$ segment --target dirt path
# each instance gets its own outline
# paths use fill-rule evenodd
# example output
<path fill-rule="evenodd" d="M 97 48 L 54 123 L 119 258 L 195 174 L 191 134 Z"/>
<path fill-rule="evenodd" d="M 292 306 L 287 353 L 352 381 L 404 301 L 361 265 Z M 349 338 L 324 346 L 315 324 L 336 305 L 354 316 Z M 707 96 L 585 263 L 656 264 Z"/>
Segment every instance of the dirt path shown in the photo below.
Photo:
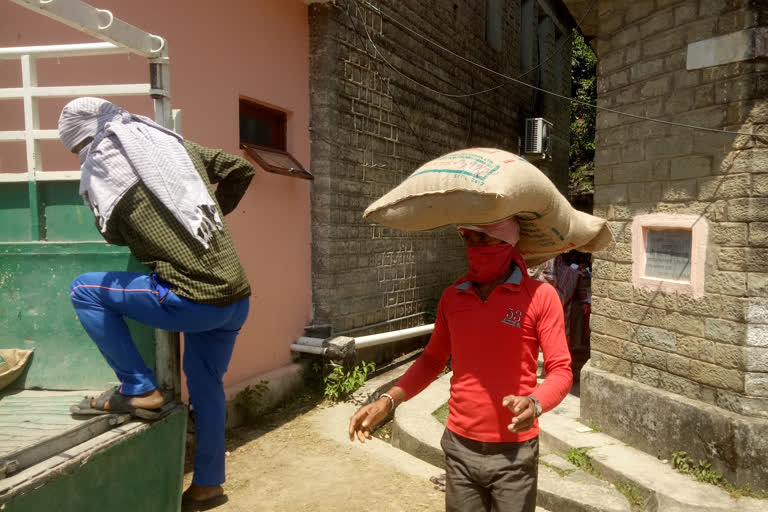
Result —
<path fill-rule="evenodd" d="M 377 438 L 363 445 L 350 443 L 345 437 L 346 422 L 356 407 L 348 403 L 331 407 L 317 406 L 307 411 L 279 411 L 269 417 L 264 427 L 231 431 L 228 436 L 227 481 L 224 485 L 229 501 L 213 509 L 218 512 L 303 511 L 371 511 L 375 512 L 426 511 L 444 511 L 444 493 L 434 490 L 427 478 L 440 470 L 412 458 Z M 185 487 L 191 479 L 191 473 L 185 476 Z"/>

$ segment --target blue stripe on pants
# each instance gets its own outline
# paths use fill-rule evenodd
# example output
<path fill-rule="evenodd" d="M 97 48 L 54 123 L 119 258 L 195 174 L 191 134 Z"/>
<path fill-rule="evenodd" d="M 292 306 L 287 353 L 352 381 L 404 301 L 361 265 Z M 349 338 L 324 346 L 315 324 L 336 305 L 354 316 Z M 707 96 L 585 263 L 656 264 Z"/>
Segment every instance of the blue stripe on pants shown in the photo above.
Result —
<path fill-rule="evenodd" d="M 153 374 L 146 366 L 131 338 L 123 317 L 128 317 L 155 328 L 185 333 L 185 346 L 183 367 L 186 375 L 190 398 L 194 408 L 197 444 L 193 483 L 200 485 L 219 485 L 225 481 L 224 459 L 225 401 L 222 379 L 230 360 L 237 335 L 248 315 L 249 301 L 244 299 L 225 307 L 200 304 L 157 287 L 150 276 L 136 273 L 120 272 L 95 272 L 81 275 L 71 285 L 70 296 L 76 312 L 85 330 L 97 346 L 122 383 L 121 392 L 126 395 L 143 394 L 158 387 Z"/>

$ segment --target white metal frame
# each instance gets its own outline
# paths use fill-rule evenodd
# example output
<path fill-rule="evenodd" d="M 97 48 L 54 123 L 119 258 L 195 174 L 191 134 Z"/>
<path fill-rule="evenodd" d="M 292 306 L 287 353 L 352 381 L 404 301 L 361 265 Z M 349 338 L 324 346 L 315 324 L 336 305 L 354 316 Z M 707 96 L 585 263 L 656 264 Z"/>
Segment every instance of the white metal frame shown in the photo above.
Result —
<path fill-rule="evenodd" d="M 80 179 L 80 171 L 47 172 L 42 170 L 39 140 L 58 139 L 58 130 L 40 130 L 38 98 L 92 96 L 151 95 L 154 101 L 155 121 L 162 126 L 181 132 L 181 112 L 171 110 L 168 45 L 164 38 L 144 31 L 117 18 L 109 10 L 96 8 L 79 0 L 10 0 L 16 4 L 53 19 L 104 41 L 96 43 L 6 48 L 0 48 L 0 60 L 19 59 L 22 67 L 22 87 L 0 89 L 0 100 L 22 99 L 24 104 L 25 130 L 0 132 L 0 142 L 24 141 L 26 145 L 27 172 L 21 173 L 0 173 L 0 183 L 28 182 L 30 190 L 30 210 L 38 209 L 36 181 L 74 181 Z M 150 65 L 150 84 L 131 84 L 41 87 L 37 84 L 36 60 L 44 58 L 122 54 L 134 54 L 147 58 Z M 176 400 L 180 399 L 179 337 L 176 333 L 156 329 L 154 334 L 158 385 L 165 394 L 172 394 Z M 33 214 L 33 230 L 38 230 L 36 216 Z"/>
<path fill-rule="evenodd" d="M 145 32 L 116 18 L 110 11 L 93 7 L 79 0 L 9 0 L 15 3 L 106 41 L 99 43 L 4 48 L 0 48 L 0 60 L 20 59 L 22 74 L 22 87 L 0 89 L 0 100 L 22 100 L 24 104 L 25 130 L 0 131 L 0 142 L 25 141 L 27 172 L 0 172 L 0 183 L 54 181 L 75 181 L 80 179 L 80 170 L 48 172 L 43 170 L 39 140 L 58 140 L 58 130 L 40 130 L 38 98 L 94 96 L 152 95 L 155 101 L 155 121 L 164 126 L 173 128 L 173 116 L 170 103 L 168 45 L 162 37 Z M 37 59 L 79 56 L 125 54 L 126 52 L 149 58 L 154 83 L 38 87 L 36 63 Z"/>

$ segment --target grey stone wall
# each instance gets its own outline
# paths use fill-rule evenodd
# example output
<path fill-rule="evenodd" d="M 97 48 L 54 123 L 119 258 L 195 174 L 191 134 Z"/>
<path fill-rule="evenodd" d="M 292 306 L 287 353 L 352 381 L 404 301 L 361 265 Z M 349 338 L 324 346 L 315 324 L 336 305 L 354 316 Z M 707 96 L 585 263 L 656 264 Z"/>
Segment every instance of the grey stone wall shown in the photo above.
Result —
<path fill-rule="evenodd" d="M 592 343 L 592 365 L 649 385 L 745 414 L 768 417 L 768 331 L 765 326 L 768 296 L 768 241 L 765 237 L 768 215 L 768 151 L 765 139 L 727 135 L 643 121 L 599 111 L 595 179 L 595 214 L 609 219 L 616 243 L 595 256 L 593 290 L 595 294 Z M 694 70 L 686 70 L 687 44 L 751 27 L 768 24 L 767 4 L 745 0 L 600 0 L 597 45 L 598 58 L 598 105 L 630 113 L 706 127 L 768 134 L 768 61 L 754 60 Z M 686 295 L 639 290 L 632 286 L 631 220 L 637 215 L 660 212 L 702 215 L 710 224 L 705 296 L 698 300 Z"/>
<path fill-rule="evenodd" d="M 525 118 L 540 114 L 554 122 L 557 138 L 553 159 L 541 167 L 563 187 L 567 182 L 567 160 L 568 108 L 556 109 L 550 100 L 535 96 L 532 91 L 510 82 L 494 91 L 470 97 L 449 97 L 435 92 L 458 95 L 489 89 L 505 82 L 502 78 L 477 68 L 432 45 L 356 0 L 340 1 L 310 5 L 312 169 L 316 177 L 312 189 L 313 324 L 330 324 L 337 333 L 357 328 L 356 335 L 420 325 L 429 319 L 423 313 L 433 310 L 442 290 L 465 271 L 466 264 L 461 241 L 452 228 L 412 233 L 371 225 L 361 218 L 366 206 L 401 182 L 421 164 L 444 153 L 471 146 L 495 146 L 517 153 Z M 502 2 L 501 49 L 496 51 L 486 40 L 485 0 L 424 1 L 416 0 L 383 0 L 375 3 L 384 12 L 455 53 L 511 76 L 520 75 L 521 2 L 517 0 Z M 566 43 L 560 53 L 542 66 L 542 81 L 564 94 L 570 89 L 570 45 Z M 549 26 L 552 36 L 542 36 L 550 49 L 558 32 Z M 538 34 L 536 6 L 530 33 Z M 570 28 L 567 12 L 557 24 Z M 532 83 L 539 79 L 534 72 L 525 79 Z M 414 80 L 426 85 L 434 91 L 417 85 Z M 367 40 L 370 35 L 377 49 Z"/>

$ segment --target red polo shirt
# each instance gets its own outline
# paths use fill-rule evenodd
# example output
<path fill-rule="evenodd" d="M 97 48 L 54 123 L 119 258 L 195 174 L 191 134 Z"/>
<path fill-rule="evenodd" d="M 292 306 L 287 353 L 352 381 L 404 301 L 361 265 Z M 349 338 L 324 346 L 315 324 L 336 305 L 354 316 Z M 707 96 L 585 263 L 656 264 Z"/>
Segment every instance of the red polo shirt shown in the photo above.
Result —
<path fill-rule="evenodd" d="M 415 396 L 432 382 L 444 368 L 448 358 L 452 356 L 452 374 L 447 429 L 466 438 L 484 442 L 520 442 L 536 437 L 538 433 L 538 421 L 526 432 L 512 433 L 507 428 L 513 417 L 510 410 L 502 406 L 502 398 L 507 395 L 536 396 L 545 412 L 554 408 L 567 395 L 572 383 L 569 352 L 565 338 L 563 308 L 556 291 L 551 285 L 528 278 L 523 259 L 516 253 L 514 257 L 517 266 L 508 280 L 494 290 L 484 303 L 478 296 L 467 279 L 463 278 L 444 292 L 440 300 L 434 331 L 424 352 L 398 382 L 408 398 Z M 536 373 L 539 348 L 543 351 L 546 373 L 546 378 L 538 388 Z"/>

